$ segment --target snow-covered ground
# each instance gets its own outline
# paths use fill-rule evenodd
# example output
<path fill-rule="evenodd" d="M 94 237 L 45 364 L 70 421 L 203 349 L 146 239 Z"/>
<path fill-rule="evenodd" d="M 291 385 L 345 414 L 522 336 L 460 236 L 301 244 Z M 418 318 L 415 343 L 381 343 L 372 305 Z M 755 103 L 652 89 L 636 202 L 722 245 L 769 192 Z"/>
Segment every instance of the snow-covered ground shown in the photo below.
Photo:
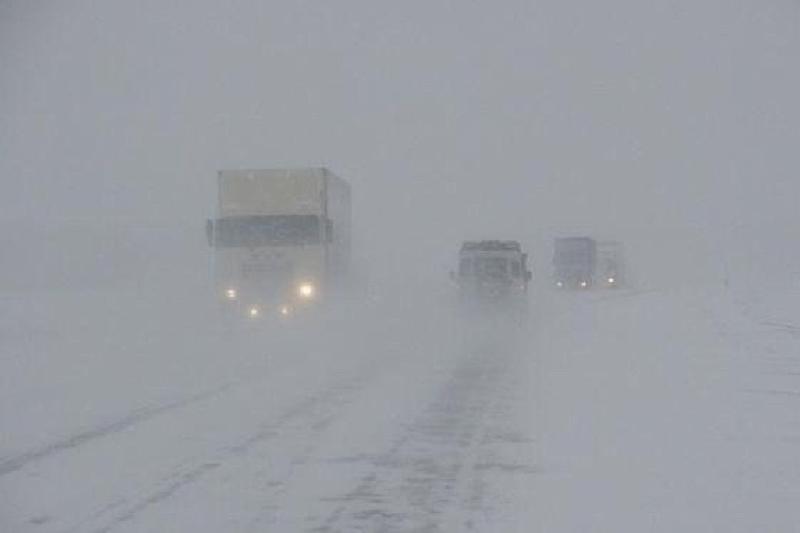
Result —
<path fill-rule="evenodd" d="M 403 295 L 375 298 L 337 314 L 283 327 L 229 329 L 216 325 L 201 290 L 145 291 L 139 289 L 5 294 L 0 308 L 0 532 L 292 531 L 705 532 L 796 531 L 800 514 L 800 291 L 762 291 L 757 298 L 711 287 L 669 291 L 571 293 L 535 292 L 527 325 L 462 323 L 428 291 L 406 287 Z"/>

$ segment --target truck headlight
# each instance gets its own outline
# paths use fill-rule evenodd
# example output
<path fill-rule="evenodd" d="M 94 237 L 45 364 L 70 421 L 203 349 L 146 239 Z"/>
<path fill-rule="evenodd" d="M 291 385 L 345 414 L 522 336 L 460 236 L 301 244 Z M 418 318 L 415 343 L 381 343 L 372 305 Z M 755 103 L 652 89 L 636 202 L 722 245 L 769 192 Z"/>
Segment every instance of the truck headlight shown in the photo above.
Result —
<path fill-rule="evenodd" d="M 558 288 L 562 288 L 564 285 L 565 284 L 561 281 L 557 281 L 556 284 L 556 285 Z"/>
<path fill-rule="evenodd" d="M 614 284 L 616 280 L 615 279 L 614 277 L 609 277 L 607 280 L 609 284 Z"/>
<path fill-rule="evenodd" d="M 297 291 L 299 296 L 305 299 L 309 299 L 313 297 L 316 293 L 316 289 L 314 285 L 306 282 L 299 285 Z"/>
<path fill-rule="evenodd" d="M 251 306 L 248 310 L 248 315 L 252 318 L 257 318 L 260 314 L 260 310 L 258 306 Z"/>
<path fill-rule="evenodd" d="M 228 288 L 225 292 L 225 294 L 226 298 L 230 300 L 234 300 L 237 298 L 238 294 L 236 289 L 234 288 Z"/>
<path fill-rule="evenodd" d="M 290 313 L 290 309 L 288 306 L 284 305 L 282 305 L 279 309 L 280 314 L 283 316 L 288 316 Z"/>
<path fill-rule="evenodd" d="M 581 280 L 580 285 L 582 288 L 586 288 L 588 286 L 588 282 L 586 281 L 582 281 Z"/>

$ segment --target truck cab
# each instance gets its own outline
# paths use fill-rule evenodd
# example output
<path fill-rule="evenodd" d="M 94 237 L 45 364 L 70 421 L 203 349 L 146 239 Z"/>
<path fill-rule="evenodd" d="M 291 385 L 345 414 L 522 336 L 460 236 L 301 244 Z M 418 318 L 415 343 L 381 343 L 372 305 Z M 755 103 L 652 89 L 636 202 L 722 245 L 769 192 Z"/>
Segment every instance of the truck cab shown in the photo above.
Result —
<path fill-rule="evenodd" d="M 460 249 L 458 260 L 458 270 L 450 274 L 458 287 L 462 303 L 484 303 L 502 304 L 524 299 L 532 276 L 527 265 L 527 254 L 523 253 L 519 242 L 513 241 L 489 240 L 485 241 L 464 241 Z"/>

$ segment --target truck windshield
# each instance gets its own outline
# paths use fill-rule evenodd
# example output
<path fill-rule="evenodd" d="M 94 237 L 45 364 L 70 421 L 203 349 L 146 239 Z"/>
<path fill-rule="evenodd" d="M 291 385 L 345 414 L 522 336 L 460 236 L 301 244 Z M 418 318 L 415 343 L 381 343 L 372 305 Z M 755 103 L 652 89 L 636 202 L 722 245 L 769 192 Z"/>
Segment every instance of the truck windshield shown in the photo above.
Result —
<path fill-rule="evenodd" d="M 574 248 L 570 249 L 564 249 L 558 250 L 555 259 L 556 263 L 565 265 L 574 264 L 583 264 L 591 261 L 591 255 L 590 250 L 578 248 Z"/>
<path fill-rule="evenodd" d="M 502 257 L 479 257 L 474 259 L 474 268 L 476 276 L 484 278 L 495 278 L 493 279 L 507 278 L 508 274 L 507 259 Z"/>
<path fill-rule="evenodd" d="M 254 247 L 276 245 L 288 245 L 317 244 L 321 242 L 320 219 L 315 215 L 261 215 L 257 216 L 242 216 L 217 219 L 214 230 L 214 242 L 217 247 Z"/>
<path fill-rule="evenodd" d="M 566 239 L 556 240 L 555 245 L 555 250 L 554 261 L 556 265 L 570 266 L 571 265 L 584 265 L 593 263 L 595 252 L 594 246 L 591 240 L 580 238 L 570 238 Z"/>

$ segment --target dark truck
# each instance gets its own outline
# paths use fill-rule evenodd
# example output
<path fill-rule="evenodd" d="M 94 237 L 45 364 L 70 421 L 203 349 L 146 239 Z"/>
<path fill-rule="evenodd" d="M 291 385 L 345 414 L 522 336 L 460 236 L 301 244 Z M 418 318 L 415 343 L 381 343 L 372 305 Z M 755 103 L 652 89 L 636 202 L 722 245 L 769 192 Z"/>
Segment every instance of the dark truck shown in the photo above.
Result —
<path fill-rule="evenodd" d="M 559 288 L 580 289 L 587 289 L 592 287 L 595 281 L 595 276 L 597 256 L 597 245 L 594 239 L 586 237 L 557 238 L 554 243 L 554 255 L 553 260 L 555 285 Z"/>
<path fill-rule="evenodd" d="M 519 242 L 513 241 L 489 240 L 485 241 L 467 241 L 463 243 L 459 252 L 458 272 L 451 272 L 451 276 L 458 286 L 462 304 L 484 306 L 488 305 L 492 308 L 507 308 L 511 310 L 524 307 L 528 284 L 532 277 L 527 265 L 527 254 L 523 253 Z"/>

